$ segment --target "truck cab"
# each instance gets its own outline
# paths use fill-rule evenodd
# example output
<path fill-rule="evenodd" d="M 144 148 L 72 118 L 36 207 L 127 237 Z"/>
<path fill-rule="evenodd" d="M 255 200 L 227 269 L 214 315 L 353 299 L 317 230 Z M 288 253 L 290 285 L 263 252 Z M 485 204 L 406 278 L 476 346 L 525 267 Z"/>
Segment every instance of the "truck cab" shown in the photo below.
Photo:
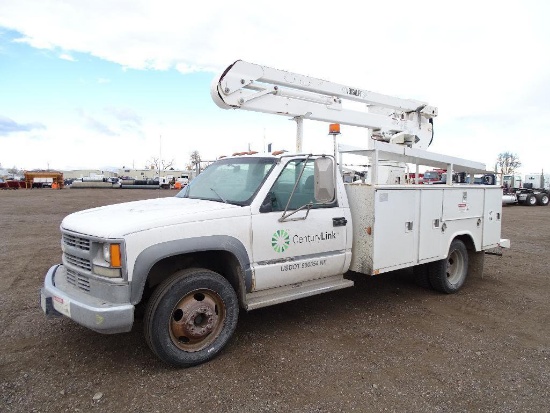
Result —
<path fill-rule="evenodd" d="M 239 307 L 248 310 L 322 292 L 352 286 L 352 282 L 343 278 L 351 259 L 351 227 L 347 224 L 351 218 L 342 182 L 334 177 L 333 157 L 305 155 L 287 156 L 256 155 L 225 158 L 211 165 L 173 198 L 167 198 L 119 204 L 79 212 L 66 216 L 61 225 L 63 253 L 62 264 L 53 266 L 48 272 L 42 292 L 42 307 L 47 314 L 62 314 L 93 330 L 104 333 L 128 332 L 133 326 L 135 306 L 145 306 L 146 337 L 156 353 L 164 360 L 180 365 L 192 365 L 213 357 L 225 343 L 221 339 L 234 329 Z M 164 304 L 173 294 L 174 284 L 186 285 L 197 278 L 208 285 L 173 298 L 172 308 L 167 309 Z M 176 358 L 160 345 L 168 339 L 179 352 L 187 356 Z M 185 323 L 174 319 L 176 313 L 192 317 Z M 170 329 L 159 331 L 159 324 L 174 324 Z"/>

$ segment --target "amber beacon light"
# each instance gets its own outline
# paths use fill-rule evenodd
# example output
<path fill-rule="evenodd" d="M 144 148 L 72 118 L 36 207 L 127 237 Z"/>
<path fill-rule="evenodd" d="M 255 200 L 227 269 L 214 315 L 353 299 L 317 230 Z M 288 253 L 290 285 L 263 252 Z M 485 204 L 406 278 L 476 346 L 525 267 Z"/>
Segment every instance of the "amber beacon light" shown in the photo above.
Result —
<path fill-rule="evenodd" d="M 334 124 L 330 124 L 329 127 L 329 134 L 332 135 L 336 135 L 340 134 L 340 124 L 336 123 Z"/>

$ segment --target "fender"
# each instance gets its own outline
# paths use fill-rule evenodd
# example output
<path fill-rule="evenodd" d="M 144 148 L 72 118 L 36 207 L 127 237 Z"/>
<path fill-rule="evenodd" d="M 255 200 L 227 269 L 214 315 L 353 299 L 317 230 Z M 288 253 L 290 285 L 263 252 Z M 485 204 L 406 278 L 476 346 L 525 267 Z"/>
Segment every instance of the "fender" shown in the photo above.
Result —
<path fill-rule="evenodd" d="M 242 242 L 236 238 L 224 235 L 217 235 L 213 236 L 197 237 L 170 241 L 153 245 L 142 251 L 138 256 L 135 263 L 131 286 L 130 300 L 132 304 L 136 304 L 140 302 L 148 275 L 153 266 L 158 262 L 166 258 L 177 255 L 196 252 L 211 251 L 226 251 L 232 253 L 237 259 L 244 273 L 244 284 L 246 292 L 250 292 L 252 288 L 252 271 L 248 254 Z"/>
<path fill-rule="evenodd" d="M 471 232 L 472 231 L 465 230 L 467 231 L 462 230 L 464 231 L 457 231 L 452 234 L 453 235 L 449 237 L 447 245 L 446 244 L 445 257 L 446 257 L 449 251 L 450 246 L 453 240 L 460 237 L 468 237 L 477 252 L 481 251 L 481 239 L 477 244 L 475 238 Z M 465 246 L 468 247 L 468 245 Z"/>

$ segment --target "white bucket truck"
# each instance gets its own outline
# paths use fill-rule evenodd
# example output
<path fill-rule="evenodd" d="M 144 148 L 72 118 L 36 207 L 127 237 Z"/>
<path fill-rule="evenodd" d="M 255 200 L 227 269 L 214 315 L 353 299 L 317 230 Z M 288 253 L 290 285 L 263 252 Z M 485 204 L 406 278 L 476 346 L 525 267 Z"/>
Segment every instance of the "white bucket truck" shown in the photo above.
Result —
<path fill-rule="evenodd" d="M 213 83 L 212 97 L 219 106 L 286 115 L 298 121 L 297 154 L 237 156 L 221 159 L 207 168 L 175 197 L 119 204 L 69 214 L 62 222 L 62 263 L 48 270 L 40 296 L 44 313 L 65 316 L 90 329 L 104 333 L 128 332 L 133 326 L 136 306 L 144 306 L 144 331 L 147 344 L 160 359 L 177 366 L 189 366 L 205 362 L 220 352 L 233 334 L 240 309 L 251 310 L 354 285 L 345 275 L 349 270 L 370 276 L 413 266 L 421 284 L 445 293 L 458 292 L 469 273 L 481 271 L 484 251 L 509 246 L 509 241 L 501 239 L 501 188 L 448 183 L 436 185 L 406 184 L 387 168 L 403 169 L 404 163 L 417 165 L 427 165 L 470 174 L 486 172 L 484 165 L 424 151 L 432 137 L 432 121 L 438 110 L 418 101 L 399 99 L 237 60 Z M 303 118 L 368 128 L 370 146 L 366 149 L 338 148 L 335 142 L 336 159 L 333 154 L 301 154 Z M 336 158 L 348 153 L 367 156 L 371 165 L 368 178 L 344 185 Z M 348 100 L 368 104 L 365 112 L 345 109 L 342 102 Z"/>

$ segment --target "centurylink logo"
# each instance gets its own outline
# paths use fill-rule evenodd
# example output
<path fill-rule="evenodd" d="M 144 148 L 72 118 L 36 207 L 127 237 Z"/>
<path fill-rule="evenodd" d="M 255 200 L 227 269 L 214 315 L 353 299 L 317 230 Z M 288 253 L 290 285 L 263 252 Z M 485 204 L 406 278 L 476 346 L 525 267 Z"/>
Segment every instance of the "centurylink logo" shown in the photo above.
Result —
<path fill-rule="evenodd" d="M 284 230 L 277 230 L 272 236 L 272 241 L 271 239 L 272 246 L 275 251 L 279 253 L 283 252 L 289 247 L 290 241 L 288 233 Z"/>

